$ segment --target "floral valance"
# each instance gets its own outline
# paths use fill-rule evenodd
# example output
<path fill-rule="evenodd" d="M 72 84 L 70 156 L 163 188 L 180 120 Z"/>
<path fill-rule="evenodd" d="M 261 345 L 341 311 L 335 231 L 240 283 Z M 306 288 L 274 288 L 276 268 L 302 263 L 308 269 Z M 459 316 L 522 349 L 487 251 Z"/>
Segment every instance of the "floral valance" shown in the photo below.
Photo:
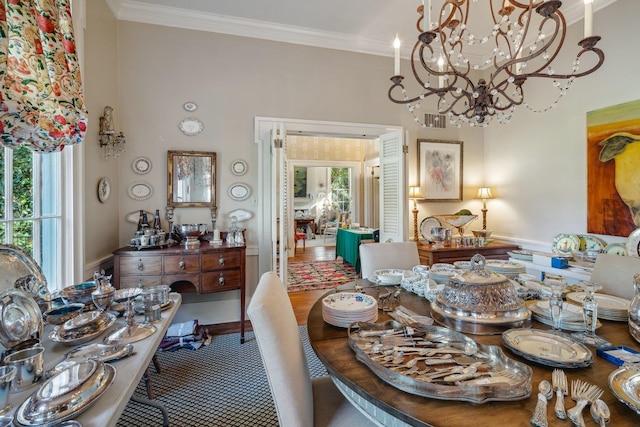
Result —
<path fill-rule="evenodd" d="M 71 0 L 0 0 L 0 144 L 11 147 L 26 146 L 34 151 L 49 152 L 62 150 L 66 144 L 76 144 L 82 142 L 87 126 L 87 115 L 84 105 L 79 63 L 77 58 L 70 6 Z"/>

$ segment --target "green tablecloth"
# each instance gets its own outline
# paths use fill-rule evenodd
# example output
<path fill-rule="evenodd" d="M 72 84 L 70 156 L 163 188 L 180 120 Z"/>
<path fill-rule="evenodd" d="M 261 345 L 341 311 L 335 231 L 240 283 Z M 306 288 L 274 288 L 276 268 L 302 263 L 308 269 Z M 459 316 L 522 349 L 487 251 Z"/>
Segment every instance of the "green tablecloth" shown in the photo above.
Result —
<path fill-rule="evenodd" d="M 359 231 L 339 228 L 337 232 L 336 241 L 336 257 L 341 256 L 344 261 L 354 266 L 357 272 L 360 273 L 359 250 L 359 246 L 362 239 L 373 239 L 373 234 L 369 231 Z"/>

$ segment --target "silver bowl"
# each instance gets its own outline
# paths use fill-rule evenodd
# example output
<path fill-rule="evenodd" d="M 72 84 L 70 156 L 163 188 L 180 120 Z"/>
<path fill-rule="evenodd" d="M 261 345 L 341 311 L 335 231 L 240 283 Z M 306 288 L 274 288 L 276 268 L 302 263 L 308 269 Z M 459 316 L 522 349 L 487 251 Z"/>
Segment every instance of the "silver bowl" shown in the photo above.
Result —
<path fill-rule="evenodd" d="M 73 303 L 82 303 L 86 305 L 92 304 L 92 298 L 91 293 L 95 290 L 97 286 L 95 281 L 89 281 L 78 284 L 68 286 L 61 290 L 60 293 L 61 298 L 68 304 Z"/>
<path fill-rule="evenodd" d="M 492 232 L 492 230 L 472 230 L 474 237 L 479 237 L 488 238 L 491 236 Z"/>
<path fill-rule="evenodd" d="M 59 325 L 64 323 L 69 320 L 79 315 L 83 310 L 85 306 L 83 303 L 74 303 L 50 309 L 43 314 L 43 319 L 46 323 L 55 325 Z"/>
<path fill-rule="evenodd" d="M 175 233 L 182 239 L 189 237 L 199 237 L 205 235 L 207 232 L 207 224 L 178 224 L 174 226 Z"/>

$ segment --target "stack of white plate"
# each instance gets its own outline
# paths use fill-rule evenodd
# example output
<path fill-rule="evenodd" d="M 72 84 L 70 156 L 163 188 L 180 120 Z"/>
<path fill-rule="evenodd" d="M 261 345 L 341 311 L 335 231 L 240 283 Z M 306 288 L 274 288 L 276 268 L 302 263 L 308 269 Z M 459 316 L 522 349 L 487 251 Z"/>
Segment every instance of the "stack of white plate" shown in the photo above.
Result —
<path fill-rule="evenodd" d="M 503 275 L 508 278 L 513 279 L 517 278 L 520 273 L 526 273 L 526 266 L 523 264 L 517 262 L 501 260 L 487 260 L 485 267 L 489 270 Z"/>
<path fill-rule="evenodd" d="M 374 271 L 372 275 L 367 279 L 379 285 L 385 286 L 394 285 L 399 285 L 403 279 L 407 279 L 417 277 L 417 274 L 410 270 L 396 269 L 383 269 Z"/>
<path fill-rule="evenodd" d="M 430 278 L 438 284 L 444 284 L 448 283 L 452 276 L 457 273 L 456 272 L 455 268 L 437 267 L 430 270 Z"/>
<path fill-rule="evenodd" d="M 627 322 L 628 320 L 628 312 L 631 301 L 614 296 L 597 293 L 593 295 L 598 305 L 598 318 L 605 320 Z M 586 292 L 571 292 L 566 295 L 567 300 L 579 305 L 581 305 L 586 295 Z"/>
<path fill-rule="evenodd" d="M 348 292 L 339 292 L 341 293 L 331 294 L 323 299 L 322 312 L 324 321 L 334 326 L 346 328 L 353 322 L 375 322 L 378 317 L 378 307 L 377 300 L 372 296 L 360 293 Z"/>

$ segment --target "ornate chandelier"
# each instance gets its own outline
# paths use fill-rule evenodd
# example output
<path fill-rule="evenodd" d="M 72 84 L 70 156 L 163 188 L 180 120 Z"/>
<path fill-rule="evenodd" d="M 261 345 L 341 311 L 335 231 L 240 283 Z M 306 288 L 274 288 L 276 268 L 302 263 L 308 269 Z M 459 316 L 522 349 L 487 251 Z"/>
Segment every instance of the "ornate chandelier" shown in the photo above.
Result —
<path fill-rule="evenodd" d="M 534 112 L 543 112 L 555 107 L 577 77 L 585 76 L 597 70 L 604 62 L 604 53 L 595 46 L 601 37 L 592 35 L 592 0 L 585 0 L 585 36 L 578 44 L 580 48 L 569 72 L 564 75 L 555 71 L 553 63 L 563 46 L 567 25 L 561 9 L 562 2 L 557 0 L 531 0 L 527 1 L 507 0 L 443 0 L 440 9 L 433 9 L 435 18 L 432 22 L 432 0 L 424 0 L 417 10 L 419 15 L 416 25 L 419 35 L 411 54 L 411 70 L 417 85 L 417 96 L 409 96 L 403 82 L 404 76 L 400 75 L 400 43 L 397 35 L 394 43 L 395 53 L 394 73 L 388 95 L 392 102 L 406 105 L 417 123 L 424 128 L 431 127 L 418 114 L 423 104 L 435 105 L 431 113 L 446 115 L 451 123 L 459 127 L 465 122 L 472 126 L 487 126 L 494 117 L 501 123 L 509 123 L 516 106 L 523 105 Z M 551 79 L 559 94 L 546 108 L 534 109 L 524 100 L 524 86 L 529 78 Z M 489 7 L 492 24 L 490 35 L 477 35 L 470 32 L 471 2 Z M 490 54 L 473 64 L 471 49 L 491 43 L 495 44 Z M 584 53 L 591 63 L 588 69 L 580 70 Z"/>

